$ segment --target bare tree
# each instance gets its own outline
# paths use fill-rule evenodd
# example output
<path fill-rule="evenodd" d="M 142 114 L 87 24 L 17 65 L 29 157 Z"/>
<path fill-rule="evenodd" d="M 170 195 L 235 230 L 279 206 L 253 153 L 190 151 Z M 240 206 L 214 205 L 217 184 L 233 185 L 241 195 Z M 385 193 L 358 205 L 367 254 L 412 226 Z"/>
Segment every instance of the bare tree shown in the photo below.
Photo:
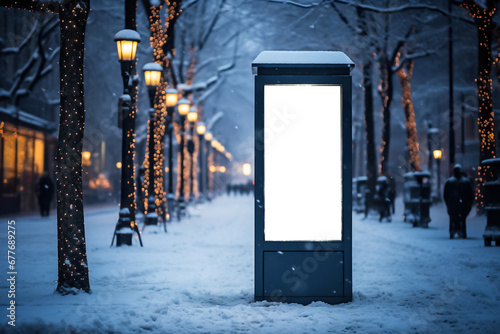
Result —
<path fill-rule="evenodd" d="M 82 184 L 82 150 L 85 118 L 83 69 L 84 65 L 84 45 L 86 25 L 90 6 L 90 0 L 67 0 L 63 2 L 53 1 L 19 0 L 7 0 L 2 3 L 5 7 L 24 9 L 34 11 L 50 11 L 59 15 L 60 27 L 60 51 L 59 66 L 61 79 L 60 84 L 60 120 L 56 162 L 57 184 L 58 272 L 57 291 L 62 294 L 75 293 L 79 290 L 90 292 L 85 237 L 85 229 L 83 209 Z"/>
<path fill-rule="evenodd" d="M 401 55 L 399 52 L 394 64 L 399 68 L 395 71 L 400 81 L 402 93 L 402 102 L 405 115 L 405 122 L 407 137 L 407 141 L 409 157 L 409 163 L 410 171 L 420 171 L 419 147 L 416 124 L 415 114 L 411 92 L 411 79 L 413 75 L 414 64 L 414 60 L 410 59 L 405 61 L 401 61 Z"/>
<path fill-rule="evenodd" d="M 48 17 L 39 17 L 35 21 L 28 34 L 21 42 L 18 46 L 7 47 L 2 42 L 0 45 L 0 56 L 4 58 L 11 57 L 17 57 L 26 50 L 28 45 L 34 41 L 36 44 L 36 48 L 27 61 L 16 73 L 8 90 L 0 91 L 0 99 L 9 101 L 10 105 L 18 106 L 21 99 L 29 95 L 40 81 L 50 73 L 53 68 L 52 64 L 55 57 L 59 52 L 59 47 L 47 52 L 50 37 L 53 31 L 57 28 L 58 24 L 57 16 L 50 16 Z"/>
<path fill-rule="evenodd" d="M 153 48 L 153 61 L 163 66 L 163 74 L 161 83 L 157 90 L 156 99 L 157 103 L 154 123 L 148 126 L 154 126 L 155 133 L 154 138 L 148 140 L 155 140 L 154 166 L 150 166 L 150 162 L 147 158 L 149 155 L 149 148 L 146 144 L 146 156 L 143 164 L 146 169 L 150 168 L 154 168 L 155 174 L 154 186 L 155 192 L 154 196 L 158 210 L 158 215 L 164 219 L 166 214 L 165 204 L 166 200 L 164 186 L 164 157 L 163 150 L 165 142 L 165 134 L 166 130 L 165 123 L 167 115 L 165 96 L 163 93 L 167 87 L 169 80 L 171 87 L 176 87 L 177 83 L 175 77 L 172 73 L 171 59 L 175 53 L 175 26 L 177 19 L 181 12 L 182 1 L 161 1 L 141 0 L 149 19 L 149 26 L 151 34 L 151 45 Z M 144 198 L 144 207 L 147 207 L 148 189 L 149 181 L 149 173 L 145 173 L 143 188 Z"/>
<path fill-rule="evenodd" d="M 492 20 L 497 8 L 498 0 L 487 0 L 484 8 L 480 6 L 478 2 L 471 0 L 465 0 L 457 3 L 468 10 L 474 21 L 478 30 L 478 75 L 476 82 L 478 90 L 477 94 L 479 110 L 478 115 L 479 138 L 480 144 L 479 162 L 488 159 L 495 158 L 496 146 L 494 127 L 494 116 L 492 100 L 492 80 L 491 76 L 492 66 L 492 55 L 491 51 L 492 35 L 495 26 Z M 484 168 L 478 167 L 478 185 L 476 193 L 476 203 L 480 211 L 484 207 L 483 188 L 485 182 L 492 179 L 492 172 L 486 167 Z M 499 61 L 495 59 L 495 64 Z"/>

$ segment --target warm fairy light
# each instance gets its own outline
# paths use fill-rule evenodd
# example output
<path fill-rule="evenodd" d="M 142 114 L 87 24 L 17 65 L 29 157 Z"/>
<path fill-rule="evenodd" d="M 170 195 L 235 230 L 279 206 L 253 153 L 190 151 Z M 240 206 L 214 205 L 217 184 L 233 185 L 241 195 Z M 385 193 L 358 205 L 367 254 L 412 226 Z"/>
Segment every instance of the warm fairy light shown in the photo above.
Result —
<path fill-rule="evenodd" d="M 224 166 L 220 166 L 219 168 L 219 172 L 224 173 L 226 172 L 226 167 Z"/>
<path fill-rule="evenodd" d="M 194 108 L 190 108 L 190 110 L 188 114 L 187 115 L 187 121 L 191 123 L 197 122 L 196 121 L 198 116 L 196 108 L 192 107 Z"/>
<path fill-rule="evenodd" d="M 167 107 L 174 107 L 177 105 L 178 101 L 178 91 L 174 88 L 168 88 L 165 93 L 166 97 L 166 103 Z"/>
<path fill-rule="evenodd" d="M 149 87 L 156 87 L 160 85 L 161 77 L 163 69 L 162 66 L 156 63 L 148 63 L 143 66 L 144 77 L 145 79 L 145 84 Z"/>
<path fill-rule="evenodd" d="M 117 43 L 117 49 L 118 53 L 119 61 L 130 61 L 135 60 L 137 45 L 141 40 L 140 36 L 135 30 L 127 29 L 122 29 L 115 35 L 114 39 Z"/>
<path fill-rule="evenodd" d="M 154 128 L 154 135 L 155 149 L 153 153 L 153 158 L 154 180 L 153 179 L 155 201 L 158 207 L 158 215 L 165 216 L 164 205 L 166 201 L 164 187 L 163 171 L 164 169 L 164 155 L 163 151 L 165 140 L 167 107 L 175 106 L 177 102 L 177 97 L 170 94 L 171 88 L 167 89 L 167 82 L 164 78 L 169 77 L 170 59 L 168 52 L 175 56 L 175 50 L 172 43 L 168 43 L 170 31 L 169 26 L 174 24 L 181 12 L 180 8 L 181 2 L 179 1 L 172 2 L 168 1 L 154 2 L 150 8 L 149 22 L 150 36 L 150 43 L 153 50 L 153 61 L 163 67 L 163 74 L 156 96 Z M 143 191 L 146 195 L 149 184 L 149 173 L 145 173 L 143 185 Z M 148 149 L 146 146 L 146 154 L 144 162 L 144 167 L 148 170 Z M 163 7 L 166 6 L 167 15 L 163 15 L 164 12 Z M 176 132 L 178 128 L 174 121 L 173 126 Z M 148 195 L 144 199 L 146 207 Z M 161 20 L 165 20 L 163 24 Z"/>
<path fill-rule="evenodd" d="M 210 166 L 209 171 L 210 169 L 210 172 L 214 173 L 217 169 L 215 166 Z"/>
<path fill-rule="evenodd" d="M 82 158 L 85 160 L 90 160 L 91 156 L 91 152 L 87 151 L 83 151 L 82 154 Z"/>
<path fill-rule="evenodd" d="M 209 132 L 206 132 L 204 137 L 207 142 L 210 142 L 211 141 L 213 137 L 212 133 L 208 131 Z"/>
<path fill-rule="evenodd" d="M 250 163 L 244 163 L 242 167 L 242 171 L 245 176 L 247 176 L 251 175 L 251 167 Z"/>
<path fill-rule="evenodd" d="M 85 32 L 89 11 L 89 0 L 62 3 L 55 1 L 11 1 L 5 6 L 40 12 L 51 12 L 59 15 L 60 37 L 60 90 L 59 137 L 57 147 L 55 170 L 57 182 L 57 231 L 58 265 L 57 291 L 62 294 L 75 294 L 80 290 L 90 293 L 83 207 L 82 163 L 85 158 L 82 151 L 85 124 L 84 87 L 84 68 Z"/>
<path fill-rule="evenodd" d="M 203 122 L 199 122 L 196 128 L 197 133 L 198 133 L 199 136 L 200 134 L 200 136 L 205 134 L 206 128 L 205 124 Z"/>
<path fill-rule="evenodd" d="M 442 150 L 436 149 L 438 150 L 434 150 L 433 153 L 434 159 L 438 160 L 442 158 Z"/>
<path fill-rule="evenodd" d="M 404 108 L 408 150 L 409 154 L 409 163 L 411 171 L 421 171 L 419 153 L 419 145 L 418 141 L 414 107 L 412 102 L 411 85 L 411 79 L 413 74 L 414 60 L 406 60 L 405 66 L 401 66 L 396 72 L 397 75 L 400 81 L 402 93 L 402 103 Z M 395 66 L 399 65 L 401 56 L 401 52 L 398 52 L 395 61 Z"/>
<path fill-rule="evenodd" d="M 122 162 L 117 162 L 116 164 L 116 168 L 121 169 L 122 167 Z"/>
<path fill-rule="evenodd" d="M 494 2 L 487 2 L 485 9 L 474 1 L 464 1 L 459 4 L 468 10 L 474 21 L 478 30 L 479 71 L 476 81 L 477 86 L 478 108 L 478 126 L 480 145 L 480 152 L 479 157 L 481 161 L 488 159 L 495 158 L 496 146 L 494 127 L 494 115 L 492 97 L 492 90 L 491 67 L 498 68 L 498 57 L 493 64 L 492 60 L 491 49 L 493 31 L 497 28 L 492 20 L 496 10 L 496 6 Z M 484 182 L 494 179 L 489 166 L 479 166 L 476 180 L 477 184 L 475 199 L 478 211 L 484 208 Z"/>
<path fill-rule="evenodd" d="M 184 97 L 179 100 L 177 105 L 179 114 L 182 116 L 186 116 L 189 113 L 190 109 L 190 104 L 188 100 Z"/>

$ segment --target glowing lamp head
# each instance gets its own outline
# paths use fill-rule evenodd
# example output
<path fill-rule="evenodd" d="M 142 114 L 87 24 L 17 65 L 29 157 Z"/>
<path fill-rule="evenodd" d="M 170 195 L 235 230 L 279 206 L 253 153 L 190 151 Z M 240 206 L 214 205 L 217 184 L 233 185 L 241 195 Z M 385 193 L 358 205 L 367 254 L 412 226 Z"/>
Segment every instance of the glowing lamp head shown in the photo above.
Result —
<path fill-rule="evenodd" d="M 177 105 L 178 109 L 179 115 L 184 116 L 185 116 L 189 113 L 190 107 L 190 105 L 189 100 L 188 100 L 184 97 L 179 100 Z"/>
<path fill-rule="evenodd" d="M 198 114 L 196 108 L 192 107 L 187 115 L 187 120 L 192 123 L 196 122 Z"/>
<path fill-rule="evenodd" d="M 178 91 L 174 88 L 167 88 L 165 94 L 166 92 L 166 103 L 167 107 L 174 107 L 176 104 L 177 106 L 178 98 Z"/>
<path fill-rule="evenodd" d="M 121 169 L 122 167 L 122 162 L 117 162 L 116 164 L 116 168 Z"/>
<path fill-rule="evenodd" d="M 214 173 L 216 171 L 216 167 L 214 166 L 210 166 L 209 171 L 210 169 L 210 172 Z"/>
<path fill-rule="evenodd" d="M 204 123 L 203 122 L 199 122 L 201 123 L 198 123 L 196 130 L 198 134 L 199 135 L 201 136 L 205 134 L 206 130 L 206 127 Z"/>
<path fill-rule="evenodd" d="M 225 166 L 221 166 L 219 169 L 219 170 L 221 173 L 225 173 L 226 171 L 226 167 Z"/>
<path fill-rule="evenodd" d="M 441 159 L 442 157 L 442 150 L 437 149 L 439 150 L 434 150 L 433 153 L 434 158 L 437 160 Z"/>
<path fill-rule="evenodd" d="M 242 167 L 242 171 L 245 176 L 249 176 L 251 173 L 251 167 L 250 163 L 244 163 Z"/>
<path fill-rule="evenodd" d="M 211 141 L 213 137 L 212 133 L 208 131 L 208 132 L 205 133 L 205 139 L 207 142 Z"/>
<path fill-rule="evenodd" d="M 91 152 L 87 151 L 83 151 L 82 154 L 82 158 L 85 160 L 90 160 L 91 156 Z"/>
<path fill-rule="evenodd" d="M 160 85 L 161 77 L 163 69 L 161 65 L 158 64 L 153 62 L 154 63 L 148 63 L 143 66 L 143 70 L 144 74 L 145 82 L 148 88 L 154 88 Z"/>
<path fill-rule="evenodd" d="M 141 40 L 140 35 L 135 30 L 127 29 L 123 29 L 118 32 L 114 37 L 115 42 L 116 40 L 118 53 L 119 61 L 131 61 L 135 60 L 136 53 L 137 49 L 137 45 Z"/>
<path fill-rule="evenodd" d="M 213 148 L 217 148 L 219 144 L 219 143 L 216 139 L 212 139 L 211 144 L 211 145 Z"/>

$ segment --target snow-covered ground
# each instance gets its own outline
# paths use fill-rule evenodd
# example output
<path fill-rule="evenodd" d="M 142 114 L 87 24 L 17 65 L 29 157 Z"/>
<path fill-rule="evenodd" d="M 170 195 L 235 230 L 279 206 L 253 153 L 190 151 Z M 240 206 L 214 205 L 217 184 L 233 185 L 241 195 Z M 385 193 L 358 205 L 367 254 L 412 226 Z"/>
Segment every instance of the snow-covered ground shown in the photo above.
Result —
<path fill-rule="evenodd" d="M 53 293 L 57 276 L 56 218 L 17 218 L 17 263 L 18 279 L 16 287 L 17 316 L 16 329 L 21 333 L 253 333 L 425 333 L 500 333 L 500 247 L 484 248 L 481 236 L 486 222 L 484 217 L 470 217 L 467 240 L 448 240 L 448 221 L 443 205 L 431 209 L 432 223 L 428 229 L 413 228 L 400 220 L 401 208 L 392 223 L 379 223 L 375 216 L 362 221 L 361 216 L 353 214 L 353 270 L 354 302 L 335 306 L 315 302 L 307 306 L 253 301 L 253 201 L 251 197 L 219 197 L 210 204 L 191 209 L 192 218 L 168 224 L 168 235 L 155 228 L 147 228 L 143 234 L 144 248 L 135 245 L 131 247 L 109 247 L 118 211 L 115 207 L 88 211 L 85 218 L 92 295 L 62 296 Z M 6 331 L 6 256 L 2 256 L 0 289 L 1 319 L 0 332 Z M 6 254 L 7 218 L 0 221 L 0 244 Z"/>

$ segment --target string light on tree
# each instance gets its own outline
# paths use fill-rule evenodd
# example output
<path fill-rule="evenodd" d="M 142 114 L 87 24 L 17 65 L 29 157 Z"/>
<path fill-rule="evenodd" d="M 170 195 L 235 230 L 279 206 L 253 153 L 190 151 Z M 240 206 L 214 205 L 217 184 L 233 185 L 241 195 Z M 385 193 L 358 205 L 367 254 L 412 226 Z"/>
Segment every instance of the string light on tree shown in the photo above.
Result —
<path fill-rule="evenodd" d="M 474 20 L 478 31 L 478 76 L 476 82 L 478 88 L 477 92 L 478 104 L 478 124 L 480 148 L 479 162 L 488 159 L 495 158 L 496 146 L 494 127 L 494 115 L 492 99 L 492 88 L 491 69 L 493 64 L 492 59 L 491 48 L 492 36 L 495 26 L 492 20 L 493 16 L 496 12 L 496 1 L 486 1 L 486 8 L 482 8 L 476 1 L 470 0 L 465 0 L 460 3 L 462 7 L 466 8 Z M 479 166 L 478 169 L 476 195 L 476 203 L 478 210 L 484 209 L 484 182 L 494 179 L 489 166 L 483 167 Z M 497 57 L 495 64 L 500 60 Z"/>

